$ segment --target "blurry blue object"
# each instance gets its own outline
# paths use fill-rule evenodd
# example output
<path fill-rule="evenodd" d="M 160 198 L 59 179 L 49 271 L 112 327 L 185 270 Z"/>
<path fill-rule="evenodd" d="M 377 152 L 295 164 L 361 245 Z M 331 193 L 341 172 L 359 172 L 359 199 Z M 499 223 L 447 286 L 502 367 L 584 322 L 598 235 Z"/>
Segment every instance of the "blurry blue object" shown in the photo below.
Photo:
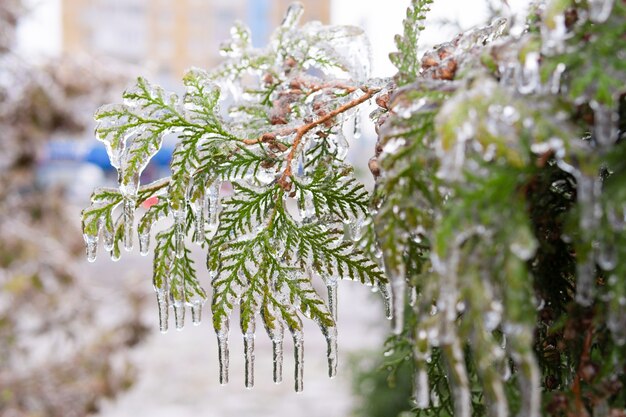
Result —
<path fill-rule="evenodd" d="M 97 143 L 87 152 L 83 161 L 91 163 L 105 170 L 113 170 L 105 147 L 102 143 Z"/>
<path fill-rule="evenodd" d="M 76 141 L 60 140 L 54 140 L 46 143 L 45 156 L 46 160 L 51 161 L 80 161 L 82 152 L 80 147 Z"/>
<path fill-rule="evenodd" d="M 174 145 L 168 145 L 164 144 L 162 147 L 152 159 L 151 162 L 155 164 L 161 168 L 165 167 L 169 167 L 172 156 L 174 149 Z"/>

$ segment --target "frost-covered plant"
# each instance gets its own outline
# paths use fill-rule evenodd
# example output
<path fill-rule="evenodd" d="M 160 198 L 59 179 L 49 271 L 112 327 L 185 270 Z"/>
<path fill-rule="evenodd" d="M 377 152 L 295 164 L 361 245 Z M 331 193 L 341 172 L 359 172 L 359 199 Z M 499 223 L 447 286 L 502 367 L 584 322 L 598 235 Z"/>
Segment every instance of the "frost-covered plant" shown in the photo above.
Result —
<path fill-rule="evenodd" d="M 239 306 L 241 330 L 244 336 L 247 386 L 253 386 L 254 337 L 257 323 L 260 319 L 273 343 L 274 381 L 282 381 L 283 338 L 285 326 L 293 337 L 296 363 L 295 389 L 302 390 L 303 354 L 302 315 L 317 322 L 328 342 L 329 376 L 335 376 L 337 360 L 336 324 L 337 279 L 352 279 L 383 288 L 386 281 L 377 264 L 355 244 L 370 200 L 367 192 L 354 176 L 352 168 L 344 163 L 348 145 L 343 125 L 352 121 L 358 128 L 358 107 L 380 91 L 379 83 L 368 81 L 369 47 L 362 30 L 351 27 L 328 27 L 316 22 L 297 27 L 303 7 L 293 4 L 266 49 L 253 49 L 248 29 L 238 23 L 232 30 L 232 38 L 222 49 L 226 61 L 210 73 L 194 68 L 184 76 L 186 90 L 182 99 L 140 78 L 136 86 L 124 93 L 124 104 L 103 106 L 96 114 L 98 139 L 106 145 L 112 165 L 119 171 L 119 189 L 101 188 L 93 193 L 91 206 L 83 211 L 83 227 L 89 260 L 94 261 L 99 235 L 114 260 L 120 257 L 120 245 L 132 250 L 135 212 L 142 203 L 157 196 L 158 201 L 143 214 L 137 227 L 141 254 L 147 255 L 152 224 L 168 216 L 172 222 L 155 236 L 153 280 L 159 306 L 161 331 L 167 331 L 169 310 L 173 307 L 177 329 L 184 327 L 185 309 L 190 308 L 194 324 L 198 324 L 207 295 L 200 283 L 185 239 L 189 235 L 205 250 L 212 289 L 212 318 L 219 345 L 220 382 L 228 382 L 228 349 L 229 319 L 235 306 Z M 175 134 L 178 140 L 171 162 L 171 176 L 146 185 L 139 184 L 141 173 L 168 134 Z M 328 288 L 328 303 L 324 302 L 312 284 L 319 279 Z"/>
<path fill-rule="evenodd" d="M 489 25 L 471 30 L 419 56 L 416 44 L 431 0 L 412 0 L 391 60 L 399 70 L 393 80 L 367 80 L 367 48 L 360 30 L 310 24 L 297 28 L 300 6 L 292 6 L 266 50 L 252 50 L 247 30 L 238 25 L 224 51 L 228 61 L 212 72 L 192 71 L 185 77 L 187 92 L 181 101 L 140 79 L 137 87 L 125 93 L 125 105 L 106 106 L 97 113 L 99 138 L 107 145 L 112 162 L 120 174 L 120 189 L 98 189 L 83 217 L 89 259 L 94 259 L 100 233 L 115 260 L 121 243 L 132 248 L 134 212 L 141 203 L 156 196 L 159 200 L 138 221 L 140 251 L 146 254 L 150 228 L 156 219 L 169 215 L 174 221 L 156 236 L 154 282 L 160 307 L 162 331 L 167 329 L 169 306 L 173 307 L 178 328 L 182 327 L 186 305 L 197 322 L 205 295 L 195 275 L 185 240 L 188 234 L 206 249 L 213 290 L 213 323 L 218 336 L 222 382 L 227 382 L 228 318 L 238 304 L 245 347 L 247 385 L 251 386 L 255 322 L 259 315 L 274 343 L 275 380 L 280 380 L 284 325 L 294 336 L 297 390 L 302 389 L 302 314 L 318 322 L 327 338 L 330 374 L 334 375 L 336 362 L 336 280 L 347 277 L 376 285 L 387 299 L 387 276 L 393 300 L 394 336 L 389 342 L 392 364 L 413 364 L 415 413 L 419 415 L 538 416 L 543 410 L 553 415 L 621 415 L 624 403 L 624 363 L 626 288 L 624 160 L 626 4 L 611 0 L 555 0 L 533 6 L 522 35 L 510 35 L 507 19 L 496 19 Z M 377 181 L 371 201 L 343 161 L 347 149 L 342 127 L 361 104 L 373 98 L 380 107 L 372 115 L 379 135 L 375 154 L 368 164 Z M 164 133 L 178 135 L 171 178 L 140 186 L 140 172 L 158 149 Z M 314 289 L 311 280 L 322 276 L 328 288 L 328 307 Z"/>
<path fill-rule="evenodd" d="M 498 19 L 486 27 L 470 30 L 424 54 L 419 65 L 400 65 L 394 92 L 378 102 L 387 114 L 379 120 L 379 139 L 376 158 L 369 162 L 377 178 L 374 227 L 382 252 L 394 299 L 397 337 L 389 340 L 390 363 L 401 364 L 411 356 L 414 370 L 414 409 L 418 415 L 490 416 L 589 415 L 623 415 L 625 402 L 626 307 L 624 226 L 626 217 L 624 192 L 626 60 L 626 4 L 611 0 L 553 1 L 533 7 L 522 36 L 509 35 L 506 21 Z M 398 40 L 399 56 L 411 55 L 415 46 Z M 405 25 L 409 29 L 420 24 L 410 8 Z M 404 39 L 415 39 L 414 31 L 406 30 Z M 404 313 L 404 293 L 411 307 Z M 423 7 L 423 2 L 415 1 L 413 7 Z"/>

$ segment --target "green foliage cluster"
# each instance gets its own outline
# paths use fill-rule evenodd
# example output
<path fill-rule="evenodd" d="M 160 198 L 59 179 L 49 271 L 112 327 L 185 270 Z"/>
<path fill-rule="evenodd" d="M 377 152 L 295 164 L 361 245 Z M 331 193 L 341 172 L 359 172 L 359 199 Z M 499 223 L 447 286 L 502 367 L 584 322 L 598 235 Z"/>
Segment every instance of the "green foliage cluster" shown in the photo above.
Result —
<path fill-rule="evenodd" d="M 387 341 L 392 360 L 382 361 L 401 374 L 411 367 L 415 379 L 411 405 L 415 415 L 496 416 L 512 415 L 537 416 L 623 415 L 626 404 L 625 390 L 626 296 L 625 287 L 623 165 L 626 156 L 624 144 L 626 73 L 620 51 L 625 51 L 626 7 L 623 2 L 552 1 L 532 9 L 524 34 L 512 37 L 500 19 L 485 28 L 473 29 L 423 55 L 411 83 L 407 83 L 406 67 L 398 64 L 397 86 L 381 105 L 389 111 L 380 122 L 376 164 L 380 172 L 374 197 L 374 224 L 395 299 L 406 299 L 407 312 L 397 303 L 396 318 L 406 316 L 405 322 L 396 324 L 397 335 Z M 400 46 L 400 56 L 408 46 Z"/>

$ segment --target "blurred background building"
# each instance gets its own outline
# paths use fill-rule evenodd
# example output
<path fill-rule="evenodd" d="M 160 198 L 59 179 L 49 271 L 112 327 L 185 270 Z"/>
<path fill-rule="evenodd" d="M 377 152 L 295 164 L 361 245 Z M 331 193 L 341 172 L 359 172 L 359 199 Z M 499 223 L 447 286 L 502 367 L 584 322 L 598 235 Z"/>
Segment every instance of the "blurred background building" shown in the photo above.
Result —
<path fill-rule="evenodd" d="M 191 65 L 209 69 L 220 61 L 219 49 L 221 42 L 228 38 L 230 29 L 234 21 L 241 20 L 251 28 L 254 46 L 263 46 L 267 41 L 272 31 L 280 22 L 290 0 L 118 0 L 61 0 L 62 29 L 62 51 L 70 55 L 87 54 L 112 58 L 143 67 L 148 66 L 164 85 L 174 84 Z M 303 2 L 305 6 L 304 21 L 317 20 L 327 24 L 330 20 L 330 0 L 309 0 Z"/>

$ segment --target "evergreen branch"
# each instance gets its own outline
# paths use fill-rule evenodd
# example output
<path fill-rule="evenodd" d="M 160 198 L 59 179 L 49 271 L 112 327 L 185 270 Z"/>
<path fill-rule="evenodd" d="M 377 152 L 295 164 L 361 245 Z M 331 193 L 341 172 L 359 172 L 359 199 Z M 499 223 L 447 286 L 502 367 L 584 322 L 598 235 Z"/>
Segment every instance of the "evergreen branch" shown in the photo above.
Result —
<path fill-rule="evenodd" d="M 430 10 L 430 6 L 435 0 L 412 0 L 411 5 L 406 12 L 406 17 L 403 21 L 403 35 L 395 35 L 395 41 L 398 51 L 390 54 L 389 57 L 391 61 L 398 70 L 396 78 L 399 85 L 405 85 L 415 80 L 419 74 L 420 68 L 420 61 L 417 47 L 421 31 L 424 29 L 423 23 L 426 17 L 426 13 Z"/>

